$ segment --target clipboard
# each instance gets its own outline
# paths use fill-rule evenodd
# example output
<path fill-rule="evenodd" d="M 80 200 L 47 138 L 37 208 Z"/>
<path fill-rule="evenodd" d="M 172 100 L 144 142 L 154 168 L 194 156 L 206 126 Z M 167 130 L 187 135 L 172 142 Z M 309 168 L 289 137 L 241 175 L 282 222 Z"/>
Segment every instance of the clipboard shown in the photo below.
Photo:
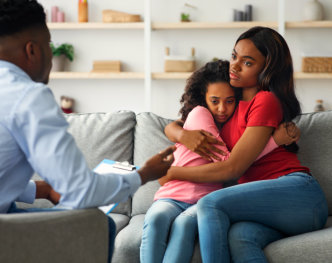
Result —
<path fill-rule="evenodd" d="M 113 172 L 117 173 L 121 173 L 125 174 L 132 171 L 136 170 L 135 166 L 130 164 L 127 162 L 119 162 L 107 159 L 105 159 L 99 164 L 98 164 L 94 171 L 95 172 L 99 174 L 108 174 Z M 108 215 L 117 207 L 119 203 L 116 203 L 105 206 L 103 206 L 97 207 L 102 211 L 107 215 Z"/>

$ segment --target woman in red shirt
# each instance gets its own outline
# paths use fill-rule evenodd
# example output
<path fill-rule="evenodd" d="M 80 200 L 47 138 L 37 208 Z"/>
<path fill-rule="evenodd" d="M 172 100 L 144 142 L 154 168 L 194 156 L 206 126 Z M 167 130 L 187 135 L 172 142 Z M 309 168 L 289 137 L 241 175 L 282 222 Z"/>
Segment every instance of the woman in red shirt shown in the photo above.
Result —
<path fill-rule="evenodd" d="M 172 167 L 164 180 L 187 180 L 195 182 L 226 182 L 238 179 L 238 185 L 216 191 L 202 198 L 197 205 L 197 211 L 200 246 L 203 262 L 230 262 L 231 258 L 233 262 L 267 262 L 262 249 L 268 244 L 285 236 L 300 234 L 322 228 L 327 220 L 328 210 L 325 197 L 317 181 L 311 176 L 308 168 L 301 165 L 294 151 L 294 147 L 279 147 L 259 160 L 255 161 L 265 146 L 274 129 L 282 122 L 289 122 L 302 111 L 295 94 L 294 87 L 292 58 L 287 44 L 282 36 L 273 29 L 262 27 L 254 27 L 242 34 L 235 43 L 230 63 L 230 85 L 242 89 L 242 98 L 233 116 L 222 128 L 221 135 L 231 152 L 229 159 L 223 162 L 212 163 L 196 167 Z M 173 123 L 164 130 L 171 140 L 179 142 L 191 149 L 198 139 Z M 209 152 L 208 148 L 203 144 L 202 151 Z"/>

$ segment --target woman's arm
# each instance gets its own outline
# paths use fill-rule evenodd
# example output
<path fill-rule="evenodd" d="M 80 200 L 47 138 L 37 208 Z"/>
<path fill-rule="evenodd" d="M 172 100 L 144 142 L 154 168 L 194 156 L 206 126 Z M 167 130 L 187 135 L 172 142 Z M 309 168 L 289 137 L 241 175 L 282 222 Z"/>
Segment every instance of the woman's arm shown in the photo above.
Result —
<path fill-rule="evenodd" d="M 171 167 L 167 174 L 166 178 L 161 179 L 163 183 L 172 180 L 185 180 L 195 182 L 224 182 L 237 179 L 247 170 L 256 159 L 262 151 L 267 143 L 274 129 L 274 127 L 258 126 L 256 127 L 247 127 L 245 131 L 234 147 L 228 160 L 221 162 L 212 163 L 200 166 L 192 167 Z"/>

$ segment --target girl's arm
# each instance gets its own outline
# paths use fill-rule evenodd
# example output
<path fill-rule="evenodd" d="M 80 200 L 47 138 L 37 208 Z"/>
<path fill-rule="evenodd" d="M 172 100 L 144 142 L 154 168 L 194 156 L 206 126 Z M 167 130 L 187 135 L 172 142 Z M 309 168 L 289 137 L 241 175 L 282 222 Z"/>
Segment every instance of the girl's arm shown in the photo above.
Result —
<path fill-rule="evenodd" d="M 274 129 L 273 127 L 259 126 L 255 127 L 247 127 L 245 131 L 234 147 L 228 160 L 221 162 L 212 163 L 200 166 L 192 167 L 171 167 L 163 181 L 176 180 L 185 180 L 195 182 L 225 182 L 239 178 L 251 165 L 256 159 L 262 151 L 267 143 Z"/>
<path fill-rule="evenodd" d="M 191 151 L 197 153 L 205 159 L 210 160 L 213 158 L 218 159 L 214 153 L 223 154 L 223 151 L 214 146 L 219 145 L 224 146 L 224 143 L 219 140 L 209 132 L 202 130 L 189 130 L 183 129 L 183 124 L 184 124 L 182 120 L 178 120 L 169 124 L 165 127 L 164 131 L 169 140 L 176 143 L 180 143 L 187 147 Z"/>

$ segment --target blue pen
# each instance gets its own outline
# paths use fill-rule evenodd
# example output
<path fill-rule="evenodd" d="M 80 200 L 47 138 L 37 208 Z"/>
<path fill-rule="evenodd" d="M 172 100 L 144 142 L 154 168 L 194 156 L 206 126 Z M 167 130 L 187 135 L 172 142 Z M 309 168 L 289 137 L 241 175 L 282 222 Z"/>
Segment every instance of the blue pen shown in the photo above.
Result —
<path fill-rule="evenodd" d="M 117 207 L 119 203 L 115 203 L 112 207 L 113 208 L 109 208 L 111 209 L 105 214 L 108 215 Z"/>

